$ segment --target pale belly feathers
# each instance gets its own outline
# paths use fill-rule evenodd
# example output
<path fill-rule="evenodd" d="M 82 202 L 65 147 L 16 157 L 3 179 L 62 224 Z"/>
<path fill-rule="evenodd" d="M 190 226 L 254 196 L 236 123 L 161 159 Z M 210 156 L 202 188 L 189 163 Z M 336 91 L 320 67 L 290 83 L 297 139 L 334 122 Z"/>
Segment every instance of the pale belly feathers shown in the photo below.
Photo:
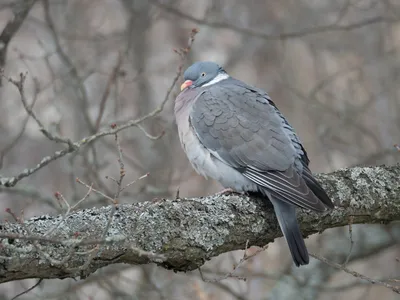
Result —
<path fill-rule="evenodd" d="M 185 130 L 180 130 L 180 138 L 183 148 L 187 155 L 187 156 L 193 167 L 199 174 L 205 177 L 210 177 L 218 181 L 226 188 L 230 188 L 238 192 L 251 191 L 256 191 L 258 186 L 246 178 L 239 172 L 217 158 L 212 154 L 203 146 L 195 135 L 192 128 L 189 127 L 189 123 L 187 120 L 184 124 L 177 124 L 186 127 Z"/>

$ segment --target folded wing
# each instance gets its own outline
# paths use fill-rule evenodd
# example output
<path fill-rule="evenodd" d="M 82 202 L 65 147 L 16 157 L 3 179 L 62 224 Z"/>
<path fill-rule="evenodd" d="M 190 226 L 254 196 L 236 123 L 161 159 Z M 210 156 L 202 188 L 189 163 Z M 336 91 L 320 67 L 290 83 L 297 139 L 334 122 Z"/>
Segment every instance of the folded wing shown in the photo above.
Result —
<path fill-rule="evenodd" d="M 321 211 L 325 210 L 326 206 L 333 207 L 329 198 L 312 175 L 308 168 L 308 158 L 296 135 L 293 130 L 274 105 L 266 93 L 250 87 L 239 81 L 232 79 L 210 87 L 194 103 L 190 116 L 190 123 L 200 141 L 214 156 L 237 170 L 260 187 L 260 192 L 264 189 L 279 200 L 312 210 Z"/>

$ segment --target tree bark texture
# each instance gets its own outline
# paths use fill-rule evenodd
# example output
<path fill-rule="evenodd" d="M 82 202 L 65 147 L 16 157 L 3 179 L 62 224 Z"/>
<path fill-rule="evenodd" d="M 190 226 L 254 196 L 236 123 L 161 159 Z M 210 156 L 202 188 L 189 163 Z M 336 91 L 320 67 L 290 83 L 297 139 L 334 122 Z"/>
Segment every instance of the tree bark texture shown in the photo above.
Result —
<path fill-rule="evenodd" d="M 21 222 L 1 222 L 0 227 L 0 282 L 4 282 L 28 278 L 49 278 L 86 277 L 100 268 L 114 263 L 141 264 L 155 262 L 161 266 L 176 271 L 187 271 L 195 269 L 214 256 L 230 251 L 244 248 L 246 244 L 262 246 L 281 236 L 275 215 L 271 207 L 262 199 L 233 194 L 231 195 L 213 195 L 199 198 L 169 199 L 158 200 L 130 205 L 111 206 L 74 211 L 67 215 L 37 217 Z M 298 209 L 298 217 L 304 236 L 323 231 L 330 228 L 348 225 L 351 218 L 353 223 L 387 223 L 400 219 L 400 166 L 361 167 L 339 170 L 329 174 L 316 175 L 336 206 L 334 210 L 323 214 Z"/>

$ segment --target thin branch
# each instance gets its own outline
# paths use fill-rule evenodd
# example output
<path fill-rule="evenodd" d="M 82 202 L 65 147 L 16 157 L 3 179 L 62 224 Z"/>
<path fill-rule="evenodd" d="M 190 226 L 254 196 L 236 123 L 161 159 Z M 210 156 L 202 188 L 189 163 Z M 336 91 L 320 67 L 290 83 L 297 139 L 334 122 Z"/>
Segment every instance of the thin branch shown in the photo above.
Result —
<path fill-rule="evenodd" d="M 126 186 L 121 189 L 121 192 L 125 190 L 125 189 L 129 187 L 135 183 L 139 180 L 141 180 L 147 177 L 148 177 L 149 173 L 147 173 L 143 175 L 127 184 Z"/>
<path fill-rule="evenodd" d="M 248 28 L 240 27 L 229 23 L 217 21 L 209 21 L 189 15 L 170 5 L 162 3 L 157 0 L 151 0 L 150 2 L 164 11 L 178 17 L 192 22 L 198 25 L 202 25 L 218 29 L 227 29 L 241 34 L 269 40 L 283 40 L 293 38 L 303 37 L 309 35 L 321 33 L 332 32 L 349 31 L 361 28 L 369 25 L 390 22 L 394 22 L 399 21 L 393 18 L 389 18 L 382 16 L 373 17 L 357 22 L 345 25 L 336 24 L 340 17 L 331 24 L 327 25 L 322 25 L 297 31 L 277 34 L 270 34 Z"/>
<path fill-rule="evenodd" d="M 234 265 L 233 270 L 218 278 L 212 279 L 206 279 L 203 275 L 201 268 L 199 268 L 199 272 L 201 277 L 204 282 L 219 282 L 225 279 L 230 278 L 235 278 L 237 279 L 246 281 L 246 277 L 240 276 L 235 275 L 235 272 L 240 268 L 243 263 L 250 259 L 254 257 L 268 248 L 268 244 L 263 247 L 259 249 L 250 255 L 247 255 L 247 253 L 249 241 L 247 240 L 245 247 L 243 256 L 238 263 Z"/>
<path fill-rule="evenodd" d="M 3 166 L 4 157 L 18 144 L 18 143 L 22 137 L 26 129 L 26 127 L 30 118 L 29 112 L 28 115 L 24 120 L 22 124 L 21 128 L 19 132 L 13 140 L 1 150 L 0 155 L 0 170 Z M 37 98 L 38 93 L 36 91 L 32 102 L 30 106 L 28 107 L 26 103 L 22 102 L 27 111 L 32 111 L 38 97 Z M 35 80 L 35 88 L 37 91 L 37 84 Z M 0 72 L 0 77 L 4 77 L 1 71 Z"/>
<path fill-rule="evenodd" d="M 117 189 L 115 193 L 113 198 L 109 197 L 107 199 L 111 199 L 112 205 L 108 217 L 107 222 L 104 228 L 101 240 L 105 240 L 108 234 L 115 216 L 118 206 L 118 200 L 122 191 L 129 186 L 128 185 L 124 187 L 122 185 L 123 180 L 126 174 L 125 167 L 123 159 L 123 151 L 121 147 L 119 138 L 118 133 L 115 133 L 115 141 L 118 153 L 119 175 L 119 179 L 113 179 L 117 186 Z M 92 262 L 94 258 L 101 255 L 104 248 L 104 244 L 97 244 L 94 248 L 87 251 L 79 252 L 79 255 L 84 255 L 89 254 L 88 259 L 80 266 L 77 268 L 81 271 L 85 271 Z M 151 252 L 147 252 L 143 250 L 133 246 L 131 246 L 131 250 L 136 252 L 135 253 L 140 256 L 145 256 L 152 261 L 159 260 L 159 262 L 163 262 L 162 256 L 155 254 Z M 89 190 L 85 196 L 82 201 L 89 196 L 90 193 L 93 189 L 91 185 Z M 116 124 L 112 124 L 110 128 L 117 128 Z M 134 182 L 147 176 L 148 175 L 142 176 Z M 79 182 L 87 186 L 88 185 L 80 181 Z M 133 184 L 132 181 L 129 185 Z"/>
<path fill-rule="evenodd" d="M 55 25 L 52 19 L 50 12 L 50 4 L 49 0 L 42 0 L 44 11 L 45 20 L 48 26 L 53 40 L 55 44 L 57 53 L 58 53 L 60 58 L 66 66 L 70 71 L 71 77 L 77 87 L 81 97 L 80 102 L 82 106 L 81 111 L 86 123 L 89 127 L 91 131 L 89 132 L 94 132 L 94 126 L 90 117 L 88 113 L 89 109 L 89 101 L 86 89 L 84 85 L 84 80 L 80 76 L 76 67 L 65 51 L 63 49 L 60 42 L 59 37 L 56 31 Z"/>
<path fill-rule="evenodd" d="M 27 169 L 18 174 L 11 177 L 5 177 L 0 175 L 0 185 L 7 187 L 13 187 L 22 179 L 31 175 L 47 165 L 51 162 L 57 160 L 66 155 L 77 151 L 81 148 L 104 136 L 113 135 L 125 129 L 132 127 L 137 126 L 144 121 L 158 115 L 158 114 L 162 112 L 166 103 L 167 102 L 183 71 L 184 63 L 194 41 L 195 36 L 199 30 L 193 29 L 190 34 L 188 45 L 184 48 L 177 50 L 180 57 L 180 62 L 175 77 L 174 77 L 170 86 L 166 92 L 164 99 L 159 106 L 149 113 L 141 117 L 129 121 L 114 128 L 107 130 L 105 130 L 84 138 L 79 141 L 73 143 L 59 137 L 53 135 L 49 135 L 55 139 L 59 138 L 62 141 L 68 143 L 68 147 L 60 151 L 56 151 L 53 155 L 44 157 L 35 167 Z M 42 132 L 45 134 L 50 134 L 48 131 Z"/>
<path fill-rule="evenodd" d="M 111 197 L 107 195 L 101 191 L 98 190 L 92 187 L 94 186 L 90 185 L 89 185 L 84 182 L 78 178 L 76 178 L 76 182 L 81 184 L 85 186 L 89 190 L 94 192 L 95 193 L 96 193 L 102 197 L 103 197 L 108 200 L 112 203 L 114 203 L 114 199 Z"/>
<path fill-rule="evenodd" d="M 343 266 L 347 266 L 348 263 L 350 259 L 353 249 L 354 246 L 353 233 L 352 227 L 354 219 L 354 216 L 350 216 L 349 221 L 349 230 L 348 228 L 349 233 L 349 237 L 350 243 L 349 252 L 343 265 Z"/>
<path fill-rule="evenodd" d="M 155 136 L 154 136 L 147 132 L 143 126 L 139 124 L 139 125 L 136 126 L 144 133 L 146 137 L 152 140 L 157 140 L 161 138 L 165 133 L 165 131 L 162 131 L 159 135 Z"/>
<path fill-rule="evenodd" d="M 0 69 L 2 69 L 5 65 L 8 46 L 12 38 L 16 34 L 26 18 L 34 4 L 35 4 L 36 0 L 25 0 L 23 1 L 19 1 L 19 3 L 14 3 L 10 4 L 13 10 L 14 16 L 6 25 L 0 35 Z M 2 86 L 2 78 L 0 78 L 0 86 Z"/>
<path fill-rule="evenodd" d="M 398 294 L 400 294 L 400 287 L 394 286 L 385 282 L 375 279 L 370 278 L 362 274 L 355 271 L 349 269 L 343 265 L 333 262 L 332 262 L 325 258 L 316 254 L 309 253 L 311 254 L 309 255 L 319 260 L 332 267 L 343 271 L 357 278 L 368 281 L 369 283 L 383 286 L 390 289 L 394 292 Z"/>
<path fill-rule="evenodd" d="M 43 279 L 39 279 L 35 284 L 26 290 L 18 294 L 11 299 L 12 300 L 14 300 L 28 293 L 40 285 L 43 281 Z"/>
<path fill-rule="evenodd" d="M 95 127 L 96 131 L 98 131 L 103 117 L 107 100 L 108 100 L 112 85 L 114 84 L 118 77 L 119 71 L 121 67 L 122 63 L 122 56 L 123 55 L 119 54 L 117 60 L 117 62 L 110 75 L 102 98 L 100 104 L 99 108 L 99 112 L 95 123 Z"/>
<path fill-rule="evenodd" d="M 88 191 L 84 196 L 83 198 L 78 201 L 75 205 L 71 206 L 68 202 L 60 192 L 56 192 L 55 195 L 56 199 L 63 203 L 67 206 L 67 209 L 64 215 L 62 215 L 61 220 L 52 228 L 47 232 L 43 235 L 46 236 L 48 236 L 52 234 L 65 220 L 68 216 L 70 214 L 71 210 L 75 209 L 81 203 L 87 199 L 92 191 L 92 185 L 88 190 Z M 61 202 L 60 205 L 62 205 Z"/>
<path fill-rule="evenodd" d="M 33 104 L 29 105 L 28 106 L 27 100 L 25 94 L 25 83 L 27 74 L 21 73 L 20 72 L 19 80 L 15 80 L 11 78 L 8 78 L 8 81 L 17 87 L 21 97 L 21 101 L 24 107 L 24 108 L 30 117 L 32 117 L 39 127 L 40 131 L 42 132 L 44 136 L 50 140 L 54 141 L 58 143 L 63 143 L 73 147 L 71 140 L 62 138 L 61 137 L 51 133 L 46 129 L 45 128 L 43 124 L 37 116 L 33 110 Z M 1 77 L 4 77 L 4 75 L 0 74 Z"/>
<path fill-rule="evenodd" d="M 114 196 L 114 201 L 118 201 L 118 199 L 123 188 L 122 185 L 123 180 L 126 174 L 124 161 L 123 160 L 123 152 L 121 147 L 119 138 L 118 133 L 115 133 L 115 142 L 117 147 L 118 155 L 118 163 L 120 168 L 119 171 L 119 178 L 116 182 L 117 186 L 117 189 Z"/>

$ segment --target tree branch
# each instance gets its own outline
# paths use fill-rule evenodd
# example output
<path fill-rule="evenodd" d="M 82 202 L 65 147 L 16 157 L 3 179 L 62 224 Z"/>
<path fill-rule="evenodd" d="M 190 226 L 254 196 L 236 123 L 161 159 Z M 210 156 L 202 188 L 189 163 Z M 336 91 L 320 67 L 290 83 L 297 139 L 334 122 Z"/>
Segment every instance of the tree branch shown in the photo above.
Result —
<path fill-rule="evenodd" d="M 382 23 L 389 23 L 398 21 L 398 18 L 391 18 L 384 16 L 377 16 L 353 23 L 343 25 L 337 24 L 341 19 L 340 17 L 333 23 L 326 25 L 321 25 L 309 28 L 301 29 L 297 31 L 275 34 L 271 33 L 267 33 L 249 28 L 242 27 L 224 22 L 216 21 L 208 21 L 204 19 L 197 18 L 191 15 L 185 13 L 170 5 L 162 3 L 156 0 L 149 1 L 155 6 L 172 15 L 192 22 L 197 25 L 201 25 L 211 27 L 217 29 L 222 29 L 229 30 L 248 36 L 260 38 L 267 40 L 284 40 L 292 38 L 297 38 L 315 34 L 330 32 L 334 32 L 349 31 L 361 28 L 370 25 Z"/>
<path fill-rule="evenodd" d="M 3 68 L 5 65 L 7 49 L 10 42 L 12 38 L 17 32 L 24 21 L 26 17 L 36 1 L 37 0 L 25 0 L 23 1 L 19 1 L 13 4 L 9 4 L 12 8 L 14 14 L 14 18 L 8 22 L 3 30 L 0 35 L 0 68 Z M 1 85 L 1 77 L 0 79 L 0 87 Z"/>
<path fill-rule="evenodd" d="M 161 137 L 163 133 L 156 137 L 149 135 L 140 124 L 146 120 L 156 116 L 162 112 L 171 94 L 183 72 L 183 68 L 186 58 L 192 47 L 195 37 L 198 31 L 195 27 L 191 31 L 186 47 L 173 50 L 179 55 L 180 59 L 176 74 L 161 103 L 152 111 L 136 119 L 132 119 L 118 126 L 113 126 L 112 129 L 100 131 L 90 136 L 85 137 L 79 141 L 73 143 L 70 139 L 57 136 L 46 130 L 39 119 L 35 115 L 30 107 L 28 107 L 24 91 L 24 84 L 26 77 L 22 72 L 18 81 L 11 78 L 7 79 L 16 86 L 19 92 L 25 109 L 31 117 L 33 117 L 39 127 L 41 132 L 49 139 L 61 143 L 68 144 L 63 150 L 57 151 L 52 155 L 43 157 L 41 161 L 31 168 L 26 168 L 18 174 L 11 177 L 7 177 L 0 175 L 0 186 L 13 187 L 21 180 L 33 174 L 50 163 L 72 153 L 76 152 L 85 146 L 104 136 L 113 135 L 125 129 L 132 127 L 137 126 L 145 133 L 147 137 L 154 139 Z M 0 78 L 5 77 L 0 70 Z"/>
<path fill-rule="evenodd" d="M 203 198 L 165 200 L 118 206 L 104 240 L 104 229 L 107 225 L 112 206 L 89 209 L 73 212 L 67 216 L 43 216 L 15 223 L 5 222 L 0 224 L 0 282 L 29 278 L 50 278 L 85 277 L 102 267 L 115 263 L 144 264 L 155 262 L 163 267 L 177 271 L 187 271 L 196 269 L 212 257 L 225 252 L 244 248 L 246 244 L 262 246 L 281 236 L 273 211 L 260 199 L 237 195 L 228 196 L 210 196 Z M 316 175 L 336 205 L 335 210 L 324 215 L 302 210 L 298 210 L 298 218 L 305 236 L 331 228 L 347 225 L 351 216 L 352 223 L 387 223 L 400 219 L 400 166 L 379 167 L 343 169 L 329 174 Z M 97 255 L 92 257 L 95 250 Z"/>

